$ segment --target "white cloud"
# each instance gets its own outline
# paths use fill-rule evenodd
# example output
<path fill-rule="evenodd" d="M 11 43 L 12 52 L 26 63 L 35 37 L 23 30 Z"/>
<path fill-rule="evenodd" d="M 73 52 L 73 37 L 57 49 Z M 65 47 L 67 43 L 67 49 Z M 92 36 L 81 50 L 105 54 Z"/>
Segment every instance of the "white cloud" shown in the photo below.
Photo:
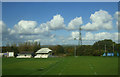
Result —
<path fill-rule="evenodd" d="M 49 40 L 51 41 L 49 42 L 53 42 L 53 44 L 56 40 L 57 39 L 53 38 Z"/>
<path fill-rule="evenodd" d="M 99 29 L 111 30 L 113 28 L 112 25 L 112 17 L 108 12 L 103 10 L 98 10 L 100 11 L 97 11 L 93 14 L 91 14 L 90 18 L 92 22 L 91 24 L 90 22 L 83 26 L 81 28 L 85 30 L 101 30 Z"/>
<path fill-rule="evenodd" d="M 12 33 L 16 33 L 16 32 L 20 34 L 33 34 L 34 32 L 35 27 L 37 26 L 37 22 L 35 21 L 30 21 L 22 20 L 18 22 L 19 23 L 14 26 L 14 30 L 12 30 Z"/>
<path fill-rule="evenodd" d="M 114 17 L 117 21 L 119 19 L 120 21 L 120 16 L 119 18 L 120 14 L 120 12 L 118 11 L 116 11 L 114 15 Z"/>
<path fill-rule="evenodd" d="M 99 40 L 108 39 L 112 39 L 112 36 L 113 34 L 106 32 L 102 32 L 100 33 L 96 33 L 94 36 L 95 40 Z"/>
<path fill-rule="evenodd" d="M 8 30 L 7 26 L 6 25 L 3 21 L 0 21 L 0 34 L 4 34 L 9 33 Z"/>
<path fill-rule="evenodd" d="M 49 31 L 49 26 L 45 23 L 40 24 L 40 26 L 37 26 L 37 22 L 36 21 L 32 21 L 22 20 L 18 22 L 19 23 L 15 25 L 13 29 L 9 29 L 10 33 L 10 34 L 14 34 L 27 35 L 41 34 L 47 34 L 50 30 Z"/>
<path fill-rule="evenodd" d="M 116 21 L 116 25 L 118 28 L 118 21 Z"/>
<path fill-rule="evenodd" d="M 49 21 L 48 21 L 45 23 L 40 24 L 40 26 L 35 28 L 34 32 L 37 33 L 44 33 L 48 32 L 48 33 L 52 30 L 54 30 L 65 29 L 64 18 L 60 15 L 56 15 L 52 17 L 54 18 L 52 19 Z"/>
<path fill-rule="evenodd" d="M 4 45 L 9 42 L 15 42 L 13 43 L 20 41 L 21 41 L 18 35 L 13 35 L 12 32 L 13 34 L 13 30 L 7 27 L 5 23 L 2 21 L 0 21 L 0 35 L 1 33 L 3 40 L 2 38 L 3 45 Z"/>
<path fill-rule="evenodd" d="M 64 29 L 65 28 L 64 19 L 61 15 L 58 14 L 58 15 L 53 16 L 53 19 L 52 20 L 47 22 L 46 24 L 48 25 L 51 30 L 53 30 Z"/>
<path fill-rule="evenodd" d="M 117 32 L 113 33 L 105 32 L 94 33 L 94 34 L 90 32 L 86 33 L 85 37 L 82 38 L 85 40 L 96 40 L 94 41 L 98 40 L 111 39 L 115 41 L 118 41 L 118 34 L 117 36 L 118 33 Z"/>
<path fill-rule="evenodd" d="M 41 39 L 35 39 L 34 42 L 41 42 Z"/>
<path fill-rule="evenodd" d="M 25 42 L 33 42 L 33 40 L 28 40 Z"/>
<path fill-rule="evenodd" d="M 87 32 L 83 37 L 82 35 L 82 40 L 85 41 L 94 41 L 107 39 L 111 39 L 115 41 L 118 41 L 118 33 L 120 36 L 120 33 L 116 32 L 115 33 L 103 32 L 95 33 Z M 74 40 L 74 38 L 77 38 L 78 41 L 79 36 L 79 32 L 77 31 L 73 32 L 71 34 L 70 40 Z"/>
<path fill-rule="evenodd" d="M 49 28 L 49 27 L 46 23 L 42 23 L 41 25 L 40 23 L 40 26 L 35 28 L 34 31 L 34 33 L 39 34 L 39 33 L 43 33 L 43 34 L 50 31 Z"/>
<path fill-rule="evenodd" d="M 57 35 L 53 34 L 49 37 L 51 38 L 55 38 L 56 36 Z"/>
<path fill-rule="evenodd" d="M 71 34 L 73 41 L 76 37 L 77 40 L 79 37 L 79 32 L 77 31 L 73 32 Z"/>
<path fill-rule="evenodd" d="M 69 22 L 67 29 L 70 30 L 75 30 L 79 29 L 79 25 L 80 27 L 83 22 L 82 19 L 82 17 L 77 17 L 75 18 Z"/>
<path fill-rule="evenodd" d="M 14 28 L 15 29 L 10 30 L 11 34 L 17 33 L 20 34 L 24 35 L 28 34 L 26 35 L 37 34 L 46 34 L 50 32 L 50 30 L 56 30 L 61 29 L 65 29 L 64 20 L 64 18 L 60 15 L 57 15 L 53 16 L 53 20 L 52 18 L 51 20 L 46 22 L 47 23 L 43 23 L 38 26 L 37 27 L 37 22 L 36 21 L 32 21 L 22 20 L 18 22 L 19 23 L 15 25 Z"/>
<path fill-rule="evenodd" d="M 93 40 L 94 38 L 94 34 L 90 33 L 92 32 L 87 32 L 85 36 L 84 38 L 83 36 L 83 40 Z"/>
<path fill-rule="evenodd" d="M 34 41 L 41 42 L 43 44 L 51 44 L 68 43 L 66 44 L 72 43 L 74 43 L 70 41 L 75 39 L 73 38 L 76 38 L 78 41 L 79 36 L 79 32 L 77 31 L 71 33 L 70 37 L 65 35 L 62 36 L 64 37 L 59 38 L 59 36 L 55 36 L 57 35 L 50 33 L 54 30 L 58 30 L 62 29 L 69 30 L 75 30 L 79 28 L 79 24 L 80 26 L 83 22 L 82 21 L 82 17 L 77 17 L 70 21 L 67 27 L 65 27 L 64 20 L 64 18 L 60 15 L 55 15 L 51 20 L 46 22 L 47 23 L 43 23 L 39 25 L 38 24 L 36 21 L 31 21 L 23 20 L 19 21 L 16 25 L 15 24 L 13 29 L 11 28 L 7 28 L 7 27 L 4 22 L 2 22 L 1 20 L 0 25 L 2 24 L 3 30 L 4 32 L 2 33 L 7 33 L 7 35 L 3 36 L 7 40 L 11 41 L 12 39 L 13 43 L 15 41 L 19 42 L 20 41 Z M 81 27 L 85 30 L 96 30 L 105 29 L 107 30 L 112 29 L 112 19 L 111 15 L 110 15 L 105 11 L 101 10 L 99 11 L 98 11 L 91 15 L 90 18 L 92 22 L 93 23 L 88 23 L 84 26 Z M 86 40 L 93 40 L 110 39 L 108 38 L 112 39 L 117 40 L 117 33 L 110 33 L 106 32 L 96 33 L 87 32 L 85 35 L 86 36 L 82 36 L 83 38 L 81 39 Z"/>
<path fill-rule="evenodd" d="M 112 37 L 114 37 L 112 38 L 118 41 L 120 41 L 120 37 L 119 39 L 120 33 L 116 32 L 115 33 L 114 32 Z"/>
<path fill-rule="evenodd" d="M 120 12 L 118 10 L 116 13 L 115 11 L 114 17 L 116 20 L 116 24 L 117 28 L 119 28 L 120 30 L 120 24 L 119 26 L 120 20 Z"/>

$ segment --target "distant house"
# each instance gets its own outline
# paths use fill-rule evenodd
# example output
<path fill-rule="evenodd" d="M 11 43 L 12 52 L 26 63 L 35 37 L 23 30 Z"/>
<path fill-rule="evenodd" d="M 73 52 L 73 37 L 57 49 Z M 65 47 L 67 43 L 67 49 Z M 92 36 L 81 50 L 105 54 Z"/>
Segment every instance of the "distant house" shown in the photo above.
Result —
<path fill-rule="evenodd" d="M 16 58 L 31 58 L 33 56 L 30 54 L 34 53 L 31 51 L 24 51 L 20 52 Z"/>
<path fill-rule="evenodd" d="M 7 52 L 5 53 L 0 53 L 0 57 L 14 57 L 14 52 Z"/>
<path fill-rule="evenodd" d="M 36 52 L 37 55 L 33 58 L 49 58 L 47 57 L 51 54 L 50 53 L 52 50 L 48 48 L 42 48 Z"/>
<path fill-rule="evenodd" d="M 14 52 L 6 52 L 8 53 L 7 57 L 14 57 Z"/>

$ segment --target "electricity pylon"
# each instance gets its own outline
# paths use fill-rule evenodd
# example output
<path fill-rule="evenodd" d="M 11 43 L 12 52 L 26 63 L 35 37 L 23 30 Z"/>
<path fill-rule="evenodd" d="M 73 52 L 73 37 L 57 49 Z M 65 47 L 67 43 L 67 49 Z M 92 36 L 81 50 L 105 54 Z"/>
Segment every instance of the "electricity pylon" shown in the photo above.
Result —
<path fill-rule="evenodd" d="M 80 26 L 79 27 L 79 35 L 78 46 L 82 45 L 82 41 L 81 30 L 82 30 Z"/>

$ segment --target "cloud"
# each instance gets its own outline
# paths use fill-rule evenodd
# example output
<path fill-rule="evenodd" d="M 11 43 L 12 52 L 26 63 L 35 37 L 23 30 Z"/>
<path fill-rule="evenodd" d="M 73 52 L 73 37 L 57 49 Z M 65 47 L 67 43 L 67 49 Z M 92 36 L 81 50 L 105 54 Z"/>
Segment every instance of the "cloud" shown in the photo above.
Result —
<path fill-rule="evenodd" d="M 120 12 L 118 10 L 116 13 L 115 11 L 114 17 L 116 21 L 116 25 L 119 30 L 120 30 L 120 23 L 119 25 L 120 21 Z"/>
<path fill-rule="evenodd" d="M 32 21 L 22 20 L 18 22 L 19 23 L 14 26 L 14 29 L 11 30 L 11 34 L 17 33 L 23 35 L 39 34 L 43 34 L 46 33 L 46 34 L 50 32 L 50 30 L 54 30 L 65 29 L 64 18 L 60 15 L 57 15 L 53 16 L 53 20 L 52 18 L 51 20 L 46 22 L 47 23 L 43 23 L 38 26 L 36 25 L 38 25 L 36 21 Z"/>
<path fill-rule="evenodd" d="M 14 26 L 14 30 L 12 30 L 12 33 L 27 34 L 33 34 L 34 32 L 35 27 L 36 29 L 37 23 L 36 21 L 30 21 L 22 20 L 18 22 L 19 23 Z"/>
<path fill-rule="evenodd" d="M 102 33 L 98 33 L 94 35 L 95 40 L 99 40 L 108 39 L 113 39 L 112 34 L 113 36 L 113 34 L 106 32 L 100 32 Z"/>
<path fill-rule="evenodd" d="M 84 29 L 82 30 L 86 30 L 91 31 L 104 29 L 105 30 L 111 30 L 113 28 L 112 25 L 112 17 L 108 12 L 103 10 L 98 10 L 100 11 L 97 11 L 93 14 L 91 14 L 90 19 L 92 21 L 90 24 L 90 22 L 80 28 Z"/>
<path fill-rule="evenodd" d="M 117 32 L 113 33 L 105 32 L 101 32 L 93 34 L 94 33 L 89 32 L 88 34 L 87 32 L 84 38 L 85 40 L 98 40 L 111 39 L 114 41 L 118 41 L 118 33 Z M 90 38 L 91 38 L 92 39 L 90 39 Z"/>
<path fill-rule="evenodd" d="M 9 42 L 7 41 L 14 42 L 19 42 L 30 41 L 35 42 L 33 41 L 41 42 L 43 44 L 70 44 L 74 43 L 74 38 L 79 39 L 79 33 L 78 31 L 74 31 L 69 35 L 62 35 L 64 36 L 60 38 L 60 37 L 54 34 L 53 33 L 52 31 L 56 30 L 58 31 L 62 29 L 67 30 L 76 30 L 83 24 L 82 17 L 77 17 L 73 19 L 69 22 L 67 28 L 64 23 L 64 18 L 60 15 L 59 14 L 54 16 L 53 17 L 51 20 L 44 23 L 39 24 L 35 21 L 21 20 L 16 24 L 15 24 L 13 28 L 8 28 L 4 22 L 0 21 L 0 26 L 2 26 L 2 28 L 0 30 L 2 29 L 3 33 L 4 42 Z M 90 19 L 92 21 L 90 24 L 90 22 L 83 26 L 82 27 L 82 29 L 87 30 L 99 30 L 103 29 L 108 30 L 112 29 L 112 19 L 111 15 L 108 14 L 108 12 L 101 10 L 99 11 L 98 11 L 93 14 L 91 14 Z M 81 37 L 83 37 L 82 40 L 97 40 L 108 39 L 119 40 L 115 37 L 117 37 L 117 32 L 115 33 L 111 33 L 105 32 L 95 33 L 87 32 L 86 34 Z"/>
<path fill-rule="evenodd" d="M 43 34 L 47 32 L 48 33 L 53 30 L 56 30 L 65 29 L 64 18 L 60 15 L 59 14 L 52 17 L 54 18 L 52 19 L 49 21 L 48 21 L 45 23 L 40 24 L 40 26 L 35 28 L 34 32 L 37 33 L 43 33 Z"/>
<path fill-rule="evenodd" d="M 68 30 L 75 30 L 79 29 L 79 25 L 80 27 L 83 22 L 82 19 L 82 17 L 77 17 L 75 18 L 69 22 L 67 29 Z"/>
<path fill-rule="evenodd" d="M 94 40 L 94 34 L 90 33 L 92 32 L 87 32 L 85 36 L 84 38 L 83 36 L 83 40 Z"/>
<path fill-rule="evenodd" d="M 80 32 L 76 31 L 71 33 L 72 37 L 72 39 L 76 39 L 74 38 L 78 39 L 79 37 L 79 33 Z"/>
<path fill-rule="evenodd" d="M 53 34 L 49 37 L 51 38 L 55 38 L 56 36 L 57 35 Z"/>
<path fill-rule="evenodd" d="M 41 39 L 35 39 L 34 42 L 41 42 Z"/>
<path fill-rule="evenodd" d="M 12 29 L 8 28 L 4 22 L 2 21 L 0 21 L 0 34 L 2 37 L 2 44 L 4 45 L 8 43 L 12 42 L 16 43 L 15 42 L 21 41 L 18 35 L 15 35 L 11 34 Z"/>
<path fill-rule="evenodd" d="M 9 33 L 8 30 L 7 26 L 6 25 L 3 21 L 0 21 L 0 34 L 5 34 Z"/>
<path fill-rule="evenodd" d="M 61 15 L 59 15 L 59 14 L 52 17 L 54 18 L 46 23 L 49 27 L 52 31 L 53 30 L 64 29 L 65 28 L 64 19 Z"/>
<path fill-rule="evenodd" d="M 4 37 L 9 35 L 11 29 L 7 27 L 5 23 L 2 21 L 0 21 L 0 34 L 2 35 L 3 39 Z"/>
<path fill-rule="evenodd" d="M 83 37 L 82 35 L 82 40 L 85 41 L 94 41 L 107 39 L 111 39 L 115 41 L 118 41 L 118 35 L 120 35 L 120 33 L 116 32 L 115 33 L 103 32 L 95 33 L 87 32 Z M 78 41 L 79 36 L 79 32 L 77 31 L 73 32 L 71 34 L 71 40 L 74 40 L 74 38 L 77 38 Z"/>
<path fill-rule="evenodd" d="M 119 18 L 120 15 L 120 12 L 118 11 L 116 11 L 114 15 L 114 17 L 116 20 L 120 20 L 120 16 Z"/>
<path fill-rule="evenodd" d="M 43 24 L 40 24 L 40 26 L 35 28 L 34 31 L 35 34 L 45 34 L 47 31 L 47 33 L 50 32 L 49 26 L 45 23 L 41 23 Z"/>
<path fill-rule="evenodd" d="M 49 29 L 48 25 L 45 24 L 47 23 L 43 23 L 39 25 L 41 26 L 37 26 L 38 23 L 36 21 L 32 21 L 22 20 L 18 22 L 19 23 L 15 25 L 13 29 L 9 29 L 10 33 L 10 34 L 14 34 L 25 35 L 36 35 L 43 34 L 48 35 L 50 30 Z"/>
<path fill-rule="evenodd" d="M 64 18 L 60 15 L 57 15 L 53 16 L 53 20 L 52 18 L 51 20 L 46 22 L 47 23 L 41 23 L 38 27 L 38 23 L 35 21 L 21 20 L 16 24 L 15 24 L 13 28 L 6 28 L 7 31 L 9 31 L 8 34 L 9 36 L 6 37 L 7 41 L 9 38 L 13 41 L 17 41 L 19 40 L 24 42 L 25 41 L 30 41 L 28 40 L 37 41 L 41 41 L 45 44 L 44 42 L 46 41 L 46 45 L 48 42 L 45 40 L 49 40 L 51 43 L 55 41 L 56 40 L 55 36 L 56 36 L 55 34 L 51 34 L 51 31 L 56 30 L 65 29 L 64 20 Z M 6 26 L 5 24 L 4 26 Z"/>

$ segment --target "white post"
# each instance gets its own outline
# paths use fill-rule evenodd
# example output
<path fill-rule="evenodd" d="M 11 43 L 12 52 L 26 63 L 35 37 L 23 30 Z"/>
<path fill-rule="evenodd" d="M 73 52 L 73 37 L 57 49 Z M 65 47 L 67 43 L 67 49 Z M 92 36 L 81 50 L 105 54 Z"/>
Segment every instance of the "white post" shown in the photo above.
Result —
<path fill-rule="evenodd" d="M 105 53 L 107 57 L 106 48 L 106 43 L 105 45 Z"/>
<path fill-rule="evenodd" d="M 75 44 L 75 49 L 74 56 L 76 56 L 76 46 Z"/>
<path fill-rule="evenodd" d="M 74 55 L 76 58 L 76 46 L 75 44 Z M 76 40 L 76 38 L 73 39 Z"/>

